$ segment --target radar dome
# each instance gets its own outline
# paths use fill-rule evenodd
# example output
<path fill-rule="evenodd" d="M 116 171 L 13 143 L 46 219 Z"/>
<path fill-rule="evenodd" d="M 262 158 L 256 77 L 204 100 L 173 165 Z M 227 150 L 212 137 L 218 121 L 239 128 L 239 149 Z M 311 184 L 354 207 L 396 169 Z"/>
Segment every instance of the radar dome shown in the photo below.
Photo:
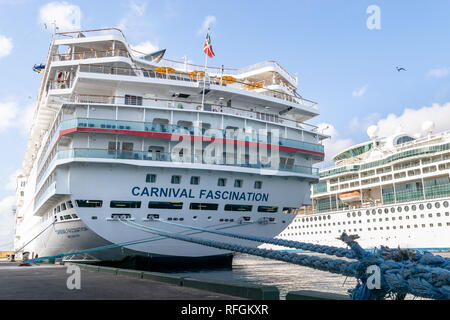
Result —
<path fill-rule="evenodd" d="M 425 133 L 430 134 L 434 131 L 435 127 L 435 123 L 431 121 L 424 121 L 422 125 L 422 129 Z"/>
<path fill-rule="evenodd" d="M 368 127 L 367 132 L 368 135 L 372 140 L 377 138 L 378 137 L 379 129 L 376 125 L 371 125 L 373 126 Z"/>

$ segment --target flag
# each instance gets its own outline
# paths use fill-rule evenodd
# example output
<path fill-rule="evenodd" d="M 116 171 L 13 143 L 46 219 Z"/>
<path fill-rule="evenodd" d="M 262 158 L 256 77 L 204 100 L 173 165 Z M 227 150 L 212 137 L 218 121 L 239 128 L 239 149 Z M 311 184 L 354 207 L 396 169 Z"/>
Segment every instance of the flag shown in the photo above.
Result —
<path fill-rule="evenodd" d="M 210 58 L 213 58 L 215 55 L 212 48 L 211 41 L 209 34 L 210 33 L 207 33 L 203 50 Z"/>

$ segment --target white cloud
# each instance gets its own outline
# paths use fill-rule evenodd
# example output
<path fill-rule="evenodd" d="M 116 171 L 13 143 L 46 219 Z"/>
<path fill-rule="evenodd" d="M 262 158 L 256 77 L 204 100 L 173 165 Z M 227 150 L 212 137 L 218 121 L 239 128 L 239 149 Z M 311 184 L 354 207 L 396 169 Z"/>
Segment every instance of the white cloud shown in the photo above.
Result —
<path fill-rule="evenodd" d="M 8 250 L 13 248 L 14 220 L 14 216 L 12 212 L 12 209 L 15 203 L 15 196 L 7 196 L 0 200 L 0 250 Z"/>
<path fill-rule="evenodd" d="M 427 75 L 428 77 L 441 78 L 448 76 L 450 73 L 450 68 L 439 68 L 437 69 L 431 69 L 429 70 Z"/>
<path fill-rule="evenodd" d="M 11 127 L 15 126 L 15 121 L 17 117 L 19 112 L 19 108 L 16 102 L 10 101 L 8 102 L 0 102 L 0 132 L 10 128 Z"/>
<path fill-rule="evenodd" d="M 359 97 L 363 96 L 366 92 L 368 88 L 368 85 L 366 85 L 360 88 L 356 89 L 352 92 L 352 96 L 355 97 Z"/>
<path fill-rule="evenodd" d="M 202 35 L 207 33 L 208 29 L 211 25 L 216 23 L 217 21 L 216 17 L 214 16 L 206 16 L 201 27 L 198 31 L 198 35 Z"/>
<path fill-rule="evenodd" d="M 435 104 L 431 106 L 426 106 L 416 110 L 407 108 L 400 116 L 394 114 L 390 114 L 384 119 L 378 121 L 377 125 L 379 128 L 379 136 L 386 136 L 395 134 L 400 127 L 405 133 L 412 135 L 422 132 L 421 128 L 424 121 L 433 121 L 435 124 L 435 132 L 439 132 L 449 130 L 450 118 L 450 102 L 443 105 Z"/>
<path fill-rule="evenodd" d="M 34 103 L 28 104 L 25 108 L 21 108 L 16 101 L 9 101 L 5 102 L 0 102 L 0 132 L 7 130 L 11 128 L 19 128 L 22 134 L 26 135 L 30 129 L 34 113 L 35 105 Z"/>
<path fill-rule="evenodd" d="M 136 19 L 142 16 L 145 12 L 147 8 L 147 3 L 143 1 L 129 1 L 128 8 L 128 10 L 124 18 L 123 18 L 119 21 L 118 28 L 122 30 L 123 31 L 127 31 L 125 30 L 129 29 L 130 25 L 136 23 Z"/>
<path fill-rule="evenodd" d="M 336 129 L 332 124 L 324 123 L 318 124 L 318 132 L 325 134 L 330 136 L 330 138 L 324 140 L 323 143 L 325 150 L 325 160 L 318 166 L 323 167 L 327 167 L 333 165 L 332 158 L 336 155 L 341 152 L 345 149 L 355 144 L 352 139 L 345 138 L 341 138 L 339 133 Z"/>
<path fill-rule="evenodd" d="M 8 55 L 11 53 L 13 46 L 12 39 L 10 38 L 5 37 L 4 35 L 0 35 L 0 58 Z"/>
<path fill-rule="evenodd" d="M 373 113 L 366 116 L 361 119 L 358 117 L 353 117 L 349 124 L 349 129 L 353 131 L 364 131 L 370 126 L 375 124 L 379 121 L 381 117 L 379 113 Z"/>
<path fill-rule="evenodd" d="M 142 53 L 147 54 L 152 53 L 158 50 L 159 48 L 158 46 L 153 44 L 149 41 L 144 41 L 146 42 L 142 42 L 135 46 L 131 46 L 132 48 L 133 49 Z"/>
<path fill-rule="evenodd" d="M 64 2 L 51 2 L 41 7 L 39 15 L 39 22 L 47 25 L 47 30 L 53 31 L 53 23 L 55 22 L 60 31 L 66 31 L 81 30 L 81 17 L 82 15 L 80 7 L 63 1 Z"/>

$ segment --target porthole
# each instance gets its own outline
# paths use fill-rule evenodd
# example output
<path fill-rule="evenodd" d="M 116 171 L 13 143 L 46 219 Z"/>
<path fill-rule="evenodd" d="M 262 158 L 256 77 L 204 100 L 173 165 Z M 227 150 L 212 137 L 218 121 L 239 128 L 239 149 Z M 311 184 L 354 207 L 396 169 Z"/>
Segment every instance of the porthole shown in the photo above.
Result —
<path fill-rule="evenodd" d="M 366 213 L 367 216 L 371 215 L 370 214 L 369 210 L 367 210 Z"/>
<path fill-rule="evenodd" d="M 440 203 L 438 202 L 435 203 L 435 208 L 440 208 Z"/>
<path fill-rule="evenodd" d="M 402 208 L 400 207 L 398 207 L 397 210 L 398 212 L 402 212 Z"/>
<path fill-rule="evenodd" d="M 353 217 L 356 217 L 356 213 L 354 211 L 352 214 Z"/>
<path fill-rule="evenodd" d="M 417 208 L 416 205 L 412 205 L 411 209 L 414 211 L 416 211 Z"/>
<path fill-rule="evenodd" d="M 376 213 L 376 211 L 374 210 L 372 210 L 372 215 L 375 215 Z"/>
<path fill-rule="evenodd" d="M 378 209 L 378 214 L 382 214 L 382 210 L 380 209 Z"/>
<path fill-rule="evenodd" d="M 393 207 L 389 210 L 391 210 L 391 213 L 395 213 L 395 208 Z"/>
<path fill-rule="evenodd" d="M 443 204 L 443 205 L 446 209 L 449 205 L 448 201 L 444 201 Z"/>
<path fill-rule="evenodd" d="M 407 213 L 409 211 L 409 207 L 407 206 L 405 206 L 404 209 Z"/>
<path fill-rule="evenodd" d="M 432 208 L 432 204 L 430 203 L 427 204 L 427 209 L 431 209 Z"/>
<path fill-rule="evenodd" d="M 389 212 L 388 208 L 385 208 L 384 211 L 387 215 Z"/>
<path fill-rule="evenodd" d="M 328 215 L 328 220 L 332 219 L 331 218 L 331 215 Z"/>
<path fill-rule="evenodd" d="M 361 212 L 359 210 L 358 214 L 359 218 L 361 216 Z"/>
<path fill-rule="evenodd" d="M 347 217 L 350 217 L 350 212 L 348 212 L 347 215 Z"/>
<path fill-rule="evenodd" d="M 420 210 L 423 210 L 424 209 L 424 205 L 422 204 L 420 204 L 419 207 Z"/>

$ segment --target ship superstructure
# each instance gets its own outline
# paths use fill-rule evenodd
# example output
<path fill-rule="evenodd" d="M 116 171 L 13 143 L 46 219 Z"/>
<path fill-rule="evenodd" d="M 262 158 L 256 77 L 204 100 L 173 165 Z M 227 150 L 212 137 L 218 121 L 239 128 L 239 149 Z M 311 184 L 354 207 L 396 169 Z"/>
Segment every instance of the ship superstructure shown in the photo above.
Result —
<path fill-rule="evenodd" d="M 395 135 L 384 137 L 378 137 L 378 128 L 374 126 L 369 127 L 368 131 L 371 141 L 356 145 L 344 150 L 334 157 L 335 166 L 320 171 L 320 182 L 312 185 L 312 207 L 298 215 L 290 226 L 280 234 L 281 238 L 338 246 L 346 245 L 337 239 L 343 232 L 358 236 L 358 242 L 366 249 L 382 246 L 434 250 L 448 250 L 450 246 L 450 131 L 433 133 L 434 124 L 426 120 L 423 124 L 423 133 L 419 133 L 414 136 L 403 133 L 401 127 Z"/>
<path fill-rule="evenodd" d="M 230 252 L 164 238 L 128 228 L 118 220 L 124 219 L 145 225 L 152 225 L 170 232 L 189 233 L 188 229 L 163 223 L 172 222 L 205 228 L 226 229 L 255 235 L 276 236 L 293 220 L 295 209 L 309 200 L 309 183 L 318 180 L 318 171 L 312 165 L 323 160 L 324 152 L 321 142 L 326 136 L 317 132 L 317 128 L 304 122 L 319 114 L 316 103 L 303 98 L 297 92 L 297 79 L 272 60 L 240 69 L 207 68 L 165 59 L 156 61 L 132 50 L 119 29 L 56 33 L 51 42 L 21 174 L 18 178 L 15 249 L 40 256 L 71 252 L 111 244 L 154 237 L 152 241 L 122 248 L 96 252 L 71 259 L 118 260 L 128 256 L 185 259 L 227 257 Z M 196 236 L 212 239 L 225 240 L 220 236 L 197 231 Z M 242 244 L 256 246 L 252 241 L 237 241 Z"/>

